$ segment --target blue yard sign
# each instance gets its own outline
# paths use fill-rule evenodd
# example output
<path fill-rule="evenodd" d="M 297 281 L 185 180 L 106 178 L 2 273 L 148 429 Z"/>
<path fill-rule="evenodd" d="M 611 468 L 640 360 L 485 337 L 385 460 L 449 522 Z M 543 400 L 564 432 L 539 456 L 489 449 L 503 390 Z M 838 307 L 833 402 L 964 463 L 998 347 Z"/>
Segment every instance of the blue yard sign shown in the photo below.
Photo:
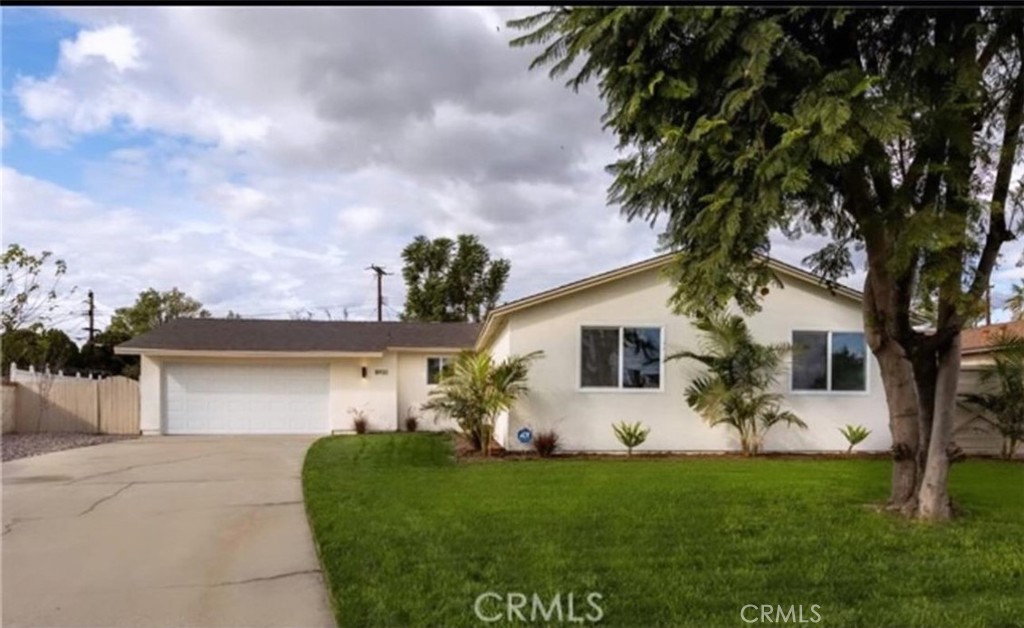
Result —
<path fill-rule="evenodd" d="M 528 427 L 523 427 L 517 431 L 517 438 L 520 443 L 527 444 L 532 441 L 532 432 Z"/>

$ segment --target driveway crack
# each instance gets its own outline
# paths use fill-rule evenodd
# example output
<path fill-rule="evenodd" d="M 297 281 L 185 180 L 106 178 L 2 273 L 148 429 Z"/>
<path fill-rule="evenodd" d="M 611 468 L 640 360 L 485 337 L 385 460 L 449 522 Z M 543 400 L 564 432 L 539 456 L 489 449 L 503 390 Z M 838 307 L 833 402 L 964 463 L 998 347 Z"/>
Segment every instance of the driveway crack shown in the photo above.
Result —
<path fill-rule="evenodd" d="M 266 576 L 257 577 L 241 580 L 220 582 L 209 584 L 168 585 L 160 588 L 209 588 L 231 586 L 243 585 L 260 582 L 271 581 L 287 578 L 321 573 L 321 569 L 309 569 Z"/>
<path fill-rule="evenodd" d="M 134 482 L 129 482 L 114 492 L 101 498 L 95 502 L 84 511 L 77 516 L 83 516 L 90 513 L 101 504 L 116 497 L 123 492 L 135 484 Z"/>
<path fill-rule="evenodd" d="M 209 453 L 157 462 L 147 463 L 132 465 L 79 478 L 75 479 L 72 484 L 81 482 L 90 479 L 124 472 L 140 468 L 157 466 L 193 460 L 218 455 Z"/>

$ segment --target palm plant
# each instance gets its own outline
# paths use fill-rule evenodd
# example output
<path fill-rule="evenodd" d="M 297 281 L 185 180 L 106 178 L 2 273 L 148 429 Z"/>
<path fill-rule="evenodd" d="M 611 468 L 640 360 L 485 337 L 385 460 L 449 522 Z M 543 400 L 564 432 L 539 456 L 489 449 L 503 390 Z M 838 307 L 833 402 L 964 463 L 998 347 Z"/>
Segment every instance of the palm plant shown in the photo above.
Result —
<path fill-rule="evenodd" d="M 437 387 L 431 392 L 429 400 L 422 409 L 436 412 L 439 417 L 449 417 L 455 420 L 459 429 L 469 440 L 475 449 L 489 455 L 495 420 L 500 413 L 509 410 L 518 398 L 528 393 L 526 383 L 530 364 L 543 353 L 539 351 L 522 356 L 511 356 L 497 364 L 488 352 L 467 351 L 460 354 L 442 375 Z"/>
<path fill-rule="evenodd" d="M 1024 279 L 1016 284 L 1011 289 L 1011 296 L 1005 301 L 1005 306 L 1010 312 L 1013 320 L 1017 321 L 1024 320 Z"/>
<path fill-rule="evenodd" d="M 1024 337 L 1004 333 L 997 337 L 993 345 L 993 362 L 981 370 L 978 380 L 983 392 L 969 393 L 960 395 L 964 404 L 978 412 L 972 421 L 979 420 L 987 423 L 997 430 L 1003 438 L 1002 456 L 1006 458 L 1013 458 L 1020 443 L 1024 441 Z"/>
<path fill-rule="evenodd" d="M 849 443 L 847 454 L 852 453 L 853 447 L 864 441 L 871 433 L 871 431 L 865 427 L 860 425 L 852 425 L 848 424 L 839 430 Z"/>
<path fill-rule="evenodd" d="M 627 455 L 632 456 L 632 450 L 645 442 L 650 431 L 650 428 L 645 428 L 641 422 L 631 423 L 623 422 L 611 425 L 616 437 L 623 446 L 627 447 Z"/>
<path fill-rule="evenodd" d="M 782 408 L 782 394 L 767 392 L 774 386 L 783 364 L 783 359 L 790 349 L 788 344 L 765 345 L 755 342 L 743 317 L 722 313 L 705 314 L 694 322 L 695 327 L 703 333 L 700 352 L 684 351 L 671 355 L 667 359 L 692 359 L 707 367 L 707 372 L 695 378 L 685 391 L 687 403 L 711 426 L 725 425 L 737 431 L 743 455 L 756 455 L 761 449 L 766 431 L 778 424 L 806 428 L 806 424 L 795 414 Z"/>

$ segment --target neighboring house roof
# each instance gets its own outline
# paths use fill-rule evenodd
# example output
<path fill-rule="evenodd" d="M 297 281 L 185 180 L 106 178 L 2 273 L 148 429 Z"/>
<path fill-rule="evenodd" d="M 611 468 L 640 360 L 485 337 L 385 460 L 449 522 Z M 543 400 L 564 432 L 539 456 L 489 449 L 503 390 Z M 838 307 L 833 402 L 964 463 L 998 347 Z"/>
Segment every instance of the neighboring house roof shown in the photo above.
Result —
<path fill-rule="evenodd" d="M 993 343 L 1004 333 L 1024 337 L 1024 320 L 996 324 L 963 330 L 961 338 L 961 353 L 966 354 L 981 354 L 989 352 Z"/>
<path fill-rule="evenodd" d="M 505 303 L 491 311 L 485 320 L 483 329 L 477 341 L 477 348 L 485 346 L 500 328 L 504 318 L 509 314 L 620 279 L 666 266 L 673 261 L 676 253 L 667 253 L 658 256 L 569 283 L 519 299 Z M 781 274 L 824 288 L 822 280 L 815 275 L 802 269 L 771 258 L 766 258 L 767 264 L 771 269 Z M 839 284 L 832 288 L 834 293 L 860 303 L 863 298 L 863 293 Z"/>
<path fill-rule="evenodd" d="M 446 323 L 266 320 L 246 319 L 182 318 L 171 321 L 117 346 L 116 353 L 123 354 L 194 352 L 206 352 L 332 354 L 378 354 L 388 349 L 447 349 L 451 350 L 472 348 L 481 326 L 474 323 Z"/>

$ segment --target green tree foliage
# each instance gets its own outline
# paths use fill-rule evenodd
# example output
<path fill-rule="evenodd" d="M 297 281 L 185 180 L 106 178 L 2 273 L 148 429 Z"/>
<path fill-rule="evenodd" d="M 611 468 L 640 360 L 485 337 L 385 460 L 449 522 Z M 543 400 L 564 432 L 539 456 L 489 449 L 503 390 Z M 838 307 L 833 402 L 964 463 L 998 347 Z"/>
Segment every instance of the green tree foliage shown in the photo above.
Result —
<path fill-rule="evenodd" d="M 792 412 L 782 409 L 783 395 L 771 391 L 775 386 L 783 364 L 783 358 L 789 350 L 788 345 L 763 345 L 755 341 L 743 317 L 721 313 L 712 313 L 696 317 L 695 327 L 703 333 L 701 352 L 682 351 L 668 356 L 668 360 L 691 359 L 701 363 L 708 369 L 705 373 L 693 379 L 685 391 L 687 404 L 711 426 L 726 425 L 737 432 L 744 455 L 756 455 L 761 449 L 764 437 L 768 430 L 779 423 L 806 429 L 806 424 Z"/>
<path fill-rule="evenodd" d="M 974 420 L 988 423 L 1003 436 L 1003 456 L 1009 459 L 1015 454 L 1020 443 L 1024 441 L 1024 337 L 1002 333 L 993 344 L 993 361 L 980 372 L 979 383 L 983 391 L 960 395 L 963 403 L 977 412 Z"/>
<path fill-rule="evenodd" d="M 210 314 L 199 301 L 187 295 L 176 288 L 163 292 L 151 288 L 140 293 L 133 305 L 116 309 L 106 331 L 111 337 L 129 339 L 147 332 L 164 323 L 179 318 L 209 318 Z"/>
<path fill-rule="evenodd" d="M 40 330 L 48 326 L 60 306 L 60 282 L 67 270 L 66 263 L 61 259 L 53 258 L 52 252 L 44 251 L 37 255 L 31 253 L 19 245 L 11 243 L 0 256 L 2 279 L 0 283 L 0 327 L 4 333 L 26 328 Z M 66 295 L 76 292 L 73 286 Z"/>
<path fill-rule="evenodd" d="M 49 368 L 53 372 L 64 369 L 72 369 L 79 364 L 79 348 L 64 332 L 57 329 L 40 330 L 28 328 L 5 331 L 0 338 L 3 351 L 3 374 L 7 375 L 13 362 L 23 369 L 30 366 L 39 371 Z"/>
<path fill-rule="evenodd" d="M 605 124 L 617 137 L 623 157 L 609 168 L 614 177 L 609 196 L 629 219 L 664 220 L 663 245 L 677 252 L 675 306 L 690 314 L 736 302 L 746 313 L 757 310 L 760 291 L 776 281 L 765 261 L 772 233 L 825 235 L 828 243 L 805 260 L 830 285 L 853 270 L 853 251 L 863 248 L 867 262 L 864 309 L 866 334 L 884 379 L 895 451 L 891 507 L 930 519 L 951 516 L 947 487 L 952 411 L 959 371 L 959 330 L 979 307 L 1001 247 L 1019 231 L 1020 183 L 1012 178 L 1018 160 L 1024 104 L 1024 13 L 1020 9 L 976 6 L 952 9 L 880 8 L 802 8 L 558 7 L 509 23 L 528 32 L 511 44 L 544 46 L 532 67 L 550 66 L 552 76 L 569 75 L 568 85 L 574 89 L 594 80 L 606 105 Z M 910 302 L 920 291 L 936 294 L 937 325 L 931 330 L 916 329 Z"/>
<path fill-rule="evenodd" d="M 117 374 L 136 379 L 139 377 L 139 360 L 137 356 L 122 356 L 114 354 L 114 347 L 121 343 L 131 339 L 131 335 L 125 332 L 112 331 L 108 329 L 96 334 L 92 342 L 87 342 L 80 350 L 77 366 L 84 371 L 111 374 Z"/>
<path fill-rule="evenodd" d="M 452 418 L 476 450 L 482 450 L 485 455 L 489 455 L 495 420 L 500 413 L 509 410 L 519 398 L 527 394 L 528 371 L 532 362 L 543 355 L 538 351 L 523 356 L 513 355 L 497 363 L 488 352 L 467 351 L 460 354 L 445 372 L 436 388 L 431 391 L 429 400 L 422 409 L 436 412 L 439 417 Z"/>
<path fill-rule="evenodd" d="M 454 240 L 442 237 L 431 240 L 421 234 L 403 249 L 403 275 L 407 288 L 405 309 L 402 315 L 402 320 L 450 322 L 481 321 L 496 304 L 503 290 L 510 271 L 510 262 L 506 259 L 492 259 L 488 250 L 475 235 L 461 234 Z"/>

